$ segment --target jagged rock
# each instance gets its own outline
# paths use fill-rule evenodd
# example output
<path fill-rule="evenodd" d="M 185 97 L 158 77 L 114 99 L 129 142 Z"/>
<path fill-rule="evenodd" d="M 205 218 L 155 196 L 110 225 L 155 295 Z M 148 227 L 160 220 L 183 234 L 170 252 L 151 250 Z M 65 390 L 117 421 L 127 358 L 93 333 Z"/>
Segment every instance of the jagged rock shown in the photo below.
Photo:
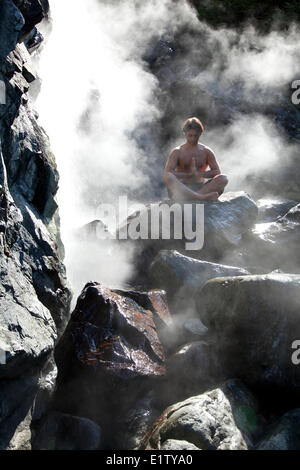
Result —
<path fill-rule="evenodd" d="M 195 259 L 184 255 L 176 251 L 168 250 L 161 250 L 150 265 L 149 276 L 152 286 L 166 290 L 168 296 L 168 300 L 172 314 L 184 314 L 185 318 L 195 315 L 195 304 L 194 300 L 196 292 L 210 279 L 217 277 L 241 275 L 250 274 L 244 269 L 236 267 L 223 265 Z"/>
<path fill-rule="evenodd" d="M 24 18 L 20 11 L 14 4 L 11 0 L 2 0 L 0 3 L 0 64 L 6 58 L 9 53 L 15 49 L 16 45 L 22 29 L 25 23 Z"/>
<path fill-rule="evenodd" d="M 230 380 L 218 388 L 204 394 L 191 397 L 184 401 L 175 404 L 166 409 L 156 421 L 141 443 L 140 449 L 150 449 L 161 450 L 168 439 L 183 440 L 188 442 L 203 450 L 239 450 L 253 448 L 253 441 L 256 437 L 259 426 L 263 421 L 257 414 L 257 404 L 249 391 L 238 380 Z"/>
<path fill-rule="evenodd" d="M 115 420 L 129 411 L 143 394 L 146 385 L 150 390 L 154 381 L 165 373 L 163 349 L 158 338 L 151 310 L 147 310 L 132 299 L 133 293 L 126 297 L 124 290 L 121 295 L 96 282 L 91 282 L 86 285 L 79 298 L 66 330 L 57 347 L 55 355 L 59 371 L 56 403 L 60 410 L 94 419 L 102 425 L 108 435 L 107 440 L 116 439 L 120 425 L 116 428 Z"/>
<path fill-rule="evenodd" d="M 131 290 L 114 289 L 114 292 L 125 297 L 129 297 L 144 308 L 144 309 L 149 310 L 152 312 L 155 325 L 158 331 L 165 326 L 172 325 L 172 319 L 169 310 L 166 296 L 166 292 L 163 290 L 154 290 L 147 292 L 143 292 Z"/>
<path fill-rule="evenodd" d="M 14 2 L 18 7 L 22 14 L 25 20 L 25 23 L 21 31 L 19 39 L 22 42 L 32 30 L 34 26 L 48 16 L 49 8 L 49 4 L 48 0 L 14 0 Z"/>
<path fill-rule="evenodd" d="M 233 376 L 240 378 L 247 384 L 272 390 L 273 396 L 276 389 L 290 393 L 299 389 L 300 368 L 292 363 L 292 344 L 294 340 L 300 338 L 300 325 L 299 321 L 300 303 L 300 275 L 274 273 L 266 275 L 256 275 L 218 278 L 208 281 L 201 291 L 197 294 L 196 303 L 199 315 L 204 324 L 215 333 L 216 343 L 215 351 L 223 360 L 224 368 Z"/>
<path fill-rule="evenodd" d="M 279 218 L 283 216 L 293 207 L 297 205 L 297 202 L 295 201 L 280 199 L 262 198 L 256 201 L 258 208 L 258 216 L 257 223 L 261 223 L 274 222 Z"/>
<path fill-rule="evenodd" d="M 274 222 L 257 224 L 253 229 L 244 239 L 241 245 L 249 264 L 254 264 L 261 267 L 266 271 L 280 269 L 286 272 L 300 273 L 300 259 L 298 247 L 299 239 L 300 217 L 300 203 L 286 212 L 286 214 L 279 218 Z"/>
<path fill-rule="evenodd" d="M 102 432 L 100 426 L 87 418 L 79 417 L 53 411 L 48 413 L 40 427 L 37 431 L 37 436 L 34 441 L 33 450 L 94 450 L 101 449 Z"/>
<path fill-rule="evenodd" d="M 50 363 L 56 339 L 61 334 L 69 315 L 70 293 L 62 260 L 63 251 L 59 233 L 59 220 L 55 195 L 58 185 L 58 175 L 54 157 L 51 152 L 48 139 L 42 128 L 38 125 L 36 112 L 32 109 L 27 92 L 35 76 L 29 53 L 24 45 L 19 42 L 24 31 L 24 18 L 17 6 L 23 10 L 26 22 L 25 27 L 38 20 L 32 8 L 35 1 L 16 2 L 17 7 L 11 0 L 2 0 L 0 4 L 0 79 L 1 87 L 0 122 L 0 295 L 1 299 L 0 316 L 0 381 L 1 399 L 0 422 L 0 449 L 31 449 L 35 424 L 49 408 L 56 377 L 56 366 Z"/>
<path fill-rule="evenodd" d="M 38 49 L 44 40 L 44 37 L 36 27 L 34 27 L 27 37 L 25 41 L 24 39 L 24 45 L 25 43 L 26 47 L 30 54 L 31 54 Z"/>
<path fill-rule="evenodd" d="M 300 433 L 299 429 L 300 419 L 300 409 L 294 409 L 284 414 L 276 423 L 272 425 L 268 432 L 259 443 L 256 447 L 257 450 L 300 450 Z"/>

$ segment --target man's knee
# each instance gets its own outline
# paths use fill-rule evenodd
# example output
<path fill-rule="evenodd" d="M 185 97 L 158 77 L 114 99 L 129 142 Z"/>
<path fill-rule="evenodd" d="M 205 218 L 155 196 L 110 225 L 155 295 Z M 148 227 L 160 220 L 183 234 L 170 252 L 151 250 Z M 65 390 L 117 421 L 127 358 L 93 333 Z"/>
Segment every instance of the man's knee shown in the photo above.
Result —
<path fill-rule="evenodd" d="M 228 184 L 228 180 L 227 176 L 223 174 L 220 174 L 215 177 L 215 178 L 219 184 L 223 187 L 224 187 Z"/>

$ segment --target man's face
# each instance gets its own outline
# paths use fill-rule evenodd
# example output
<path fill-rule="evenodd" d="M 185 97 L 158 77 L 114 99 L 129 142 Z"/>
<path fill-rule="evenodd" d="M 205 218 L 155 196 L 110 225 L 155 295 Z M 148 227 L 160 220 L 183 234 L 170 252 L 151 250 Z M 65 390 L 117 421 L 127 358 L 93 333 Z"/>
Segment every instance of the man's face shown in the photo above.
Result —
<path fill-rule="evenodd" d="M 188 130 L 185 134 L 186 139 L 188 144 L 194 146 L 198 144 L 198 139 L 199 141 L 200 134 L 198 131 L 191 129 L 192 130 Z"/>

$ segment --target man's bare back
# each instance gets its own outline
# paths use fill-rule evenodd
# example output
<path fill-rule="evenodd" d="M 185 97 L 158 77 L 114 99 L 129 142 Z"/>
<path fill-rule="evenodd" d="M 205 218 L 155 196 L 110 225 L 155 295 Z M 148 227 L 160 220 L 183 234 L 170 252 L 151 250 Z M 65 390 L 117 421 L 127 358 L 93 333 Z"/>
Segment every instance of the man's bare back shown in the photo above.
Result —
<path fill-rule="evenodd" d="M 170 198 L 177 200 L 216 200 L 223 191 L 228 181 L 226 176 L 222 175 L 214 154 L 210 148 L 198 142 L 201 134 L 201 129 L 198 123 L 202 125 L 197 118 L 191 118 L 184 123 L 187 128 L 185 132 L 186 142 L 172 150 L 165 168 L 164 177 L 164 181 L 167 187 Z"/>

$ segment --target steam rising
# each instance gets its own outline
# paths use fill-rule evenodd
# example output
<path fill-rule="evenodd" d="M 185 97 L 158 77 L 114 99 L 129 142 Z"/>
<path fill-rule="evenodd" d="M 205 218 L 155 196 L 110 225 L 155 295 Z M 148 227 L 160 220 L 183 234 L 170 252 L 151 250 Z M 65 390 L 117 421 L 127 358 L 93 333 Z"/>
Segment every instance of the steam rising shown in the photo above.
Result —
<path fill-rule="evenodd" d="M 153 186 L 162 179 L 163 169 L 170 150 L 183 140 L 165 141 L 163 147 L 153 131 L 164 111 L 160 99 L 162 86 L 143 58 L 160 37 L 177 38 L 185 46 L 186 54 L 176 56 L 170 66 L 176 79 L 186 85 L 183 94 L 175 98 L 171 120 L 176 134 L 180 137 L 179 124 L 194 113 L 185 107 L 192 86 L 206 91 L 217 99 L 225 99 L 226 105 L 234 109 L 237 102 L 243 103 L 244 109 L 232 113 L 231 124 L 208 128 L 203 137 L 203 142 L 214 150 L 222 170 L 230 179 L 228 190 L 242 190 L 240 179 L 255 169 L 259 173 L 279 163 L 283 154 L 286 162 L 295 150 L 295 144 L 287 143 L 271 118 L 261 114 L 259 107 L 273 103 L 278 95 L 284 102 L 280 88 L 294 78 L 299 61 L 298 32 L 295 26 L 285 33 L 273 32 L 267 36 L 259 36 L 251 26 L 240 35 L 233 31 L 222 29 L 215 31 L 197 20 L 195 13 L 186 1 L 156 0 L 141 2 L 130 0 L 117 1 L 75 0 L 51 0 L 52 29 L 39 60 L 39 74 L 42 80 L 42 88 L 36 104 L 42 124 L 49 135 L 60 173 L 60 186 L 58 197 L 61 218 L 62 238 L 65 245 L 67 273 L 77 296 L 88 280 L 102 281 L 112 286 L 125 284 L 131 271 L 133 251 L 121 246 L 116 250 L 101 242 L 87 244 L 73 236 L 79 226 L 97 218 L 97 206 L 101 203 L 117 203 L 117 196 L 130 194 L 132 202 L 138 202 L 140 193 L 151 194 Z M 252 115 L 247 115 L 247 109 L 251 105 Z M 161 197 L 166 196 L 162 189 Z"/>

